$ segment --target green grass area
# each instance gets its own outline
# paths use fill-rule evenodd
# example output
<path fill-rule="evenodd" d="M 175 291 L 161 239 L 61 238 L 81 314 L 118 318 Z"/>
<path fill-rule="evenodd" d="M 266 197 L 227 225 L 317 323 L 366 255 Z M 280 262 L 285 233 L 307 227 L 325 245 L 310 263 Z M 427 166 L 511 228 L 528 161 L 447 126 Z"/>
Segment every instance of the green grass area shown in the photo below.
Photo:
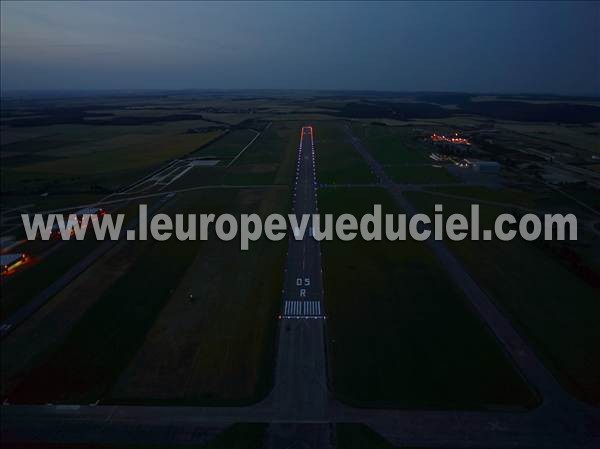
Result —
<path fill-rule="evenodd" d="M 268 168 L 260 168 L 258 167 L 251 170 L 243 170 L 233 169 L 228 171 L 223 178 L 223 183 L 229 185 L 249 186 L 256 185 L 268 185 L 273 184 L 276 171 Z"/>
<path fill-rule="evenodd" d="M 566 387 L 580 399 L 596 405 L 600 404 L 600 360 L 597 356 L 597 349 L 600 345 L 600 329 L 597 318 L 600 314 L 600 304 L 597 291 L 540 244 L 516 239 L 510 242 L 465 240 L 461 242 L 448 242 L 453 251 L 465 265 L 474 278 L 491 296 L 510 317 L 517 327 L 533 344 L 538 353 Z M 432 213 L 434 203 L 443 204 L 446 216 L 453 212 L 466 213 L 470 206 L 469 202 L 414 192 L 406 195 L 423 212 Z M 481 229 L 491 229 L 495 217 L 506 212 L 502 207 L 481 206 Z"/>
<path fill-rule="evenodd" d="M 266 395 L 271 388 L 277 315 L 279 309 L 287 244 L 287 239 L 274 243 L 264 238 L 250 244 L 249 250 L 240 252 L 239 241 L 222 242 L 213 234 L 203 245 L 203 249 L 195 259 L 189 263 L 189 269 L 148 334 L 142 347 L 111 392 L 110 401 L 120 403 L 235 404 L 255 402 Z M 273 212 L 284 213 L 289 209 L 289 194 L 287 190 L 240 190 L 226 211 L 233 213 L 254 212 L 264 216 Z"/>
<path fill-rule="evenodd" d="M 244 185 L 291 184 L 294 171 L 296 150 L 298 143 L 300 124 L 293 122 L 286 122 L 282 123 L 273 123 L 230 167 L 219 166 L 211 167 L 195 167 L 185 175 L 169 186 L 170 190 L 205 185 Z M 202 150 L 198 155 L 204 154 Z M 219 144 L 221 140 L 214 144 Z M 209 151 L 210 147 L 205 150 Z"/>
<path fill-rule="evenodd" d="M 477 186 L 470 186 L 458 185 L 456 186 L 432 187 L 429 191 L 467 197 L 476 200 L 490 201 L 515 205 L 525 207 L 535 207 L 535 202 L 539 195 L 535 193 L 511 188 L 494 189 Z"/>
<path fill-rule="evenodd" d="M 599 132 L 592 127 L 584 125 L 569 125 L 556 123 L 548 124 L 538 123 L 508 122 L 500 121 L 495 124 L 505 135 L 515 134 L 514 140 L 524 141 L 524 146 L 536 148 L 542 148 L 546 151 L 550 151 L 574 153 L 582 157 L 589 158 L 591 155 L 598 154 L 598 144 Z"/>
<path fill-rule="evenodd" d="M 325 298 L 327 307 L 331 355 L 332 382 L 336 396 L 348 403 L 366 407 L 448 408 L 452 409 L 533 406 L 536 401 L 487 328 L 471 310 L 461 292 L 449 279 L 425 243 L 410 240 L 391 242 L 387 240 L 367 242 L 358 238 L 350 242 L 335 240 L 322 243 Z M 357 216 L 372 210 L 373 204 L 381 204 L 384 213 L 399 213 L 390 196 L 383 190 L 375 188 L 326 190 L 320 193 L 321 213 L 351 213 Z"/>
<path fill-rule="evenodd" d="M 213 439 L 206 443 L 196 444 L 185 444 L 169 443 L 165 444 L 155 443 L 147 444 L 109 443 L 103 444 L 85 443 L 43 443 L 37 442 L 15 443 L 7 443 L 6 448 L 15 449 L 262 449 L 264 446 L 264 441 L 266 424 L 234 424 L 220 433 Z"/>
<path fill-rule="evenodd" d="M 2 206 L 8 209 L 15 207 L 27 206 L 25 209 L 32 212 L 37 212 L 68 208 L 76 210 L 77 206 L 93 204 L 103 198 L 105 195 L 100 194 L 72 192 L 74 193 L 51 194 L 43 197 L 39 195 L 2 195 Z"/>
<path fill-rule="evenodd" d="M 381 126 L 357 122 L 353 122 L 352 127 L 352 131 L 372 153 L 374 157 L 384 164 L 397 164 L 430 162 L 429 155 L 431 152 L 431 148 L 417 136 L 411 128 L 407 127 L 397 127 Z"/>
<path fill-rule="evenodd" d="M 56 347 L 39 366 L 35 367 L 9 395 L 16 402 L 90 402 L 102 398 L 143 342 L 146 333 L 199 249 L 199 244 L 171 239 L 165 242 L 147 241 L 134 242 L 142 247 L 145 253 L 130 270 L 127 274 L 118 279 L 75 325 L 63 342 L 58 343 Z M 220 196 L 214 193 L 212 197 L 205 197 L 205 212 L 216 208 L 230 200 L 232 192 L 223 192 Z M 177 212 L 193 211 L 194 202 L 189 197 L 176 200 Z"/>
<path fill-rule="evenodd" d="M 452 183 L 458 180 L 443 167 L 431 165 L 429 157 L 431 150 L 415 133 L 410 127 L 395 127 L 376 125 L 357 122 L 353 122 L 351 129 L 354 135 L 358 137 L 376 159 L 386 166 L 385 170 L 394 181 L 399 183 L 414 184 Z"/>
<path fill-rule="evenodd" d="M 224 178 L 224 183 L 237 185 L 252 184 L 291 184 L 294 172 L 294 164 L 299 137 L 300 123 L 286 122 L 284 123 L 273 123 L 240 157 L 232 166 L 228 168 Z"/>
<path fill-rule="evenodd" d="M 46 260 L 36 260 L 36 254 L 32 254 L 31 266 L 26 267 L 24 271 L 18 274 L 12 279 L 2 285 L 2 301 L 0 301 L 0 319 L 5 319 L 22 306 L 26 304 L 48 287 L 63 274 L 73 267 L 77 261 L 84 257 L 99 244 L 95 239 L 89 238 L 82 241 L 55 242 L 54 245 L 62 245 L 59 249 Z"/>
<path fill-rule="evenodd" d="M 20 167 L 16 170 L 23 173 L 36 174 L 56 173 L 68 176 L 94 174 L 100 172 L 110 172 L 118 166 L 118 170 L 143 168 L 155 166 L 163 162 L 189 153 L 210 141 L 219 135 L 219 131 L 200 133 L 176 135 L 149 136 L 145 135 L 128 135 L 112 139 L 110 143 L 110 148 L 88 152 L 47 162 L 36 163 Z M 108 145 L 104 141 L 102 145 Z"/>
<path fill-rule="evenodd" d="M 376 179 L 363 159 L 353 147 L 348 138 L 343 128 L 345 124 L 337 122 L 321 122 L 314 127 L 316 142 L 315 146 L 317 175 L 318 181 L 325 184 L 353 184 L 374 183 Z"/>
<path fill-rule="evenodd" d="M 248 129 L 237 129 L 232 131 L 231 131 L 210 145 L 193 154 L 193 156 L 203 157 L 213 159 L 218 159 L 226 163 L 233 159 L 256 135 L 255 131 Z"/>
<path fill-rule="evenodd" d="M 397 183 L 416 184 L 424 184 L 449 183 L 456 182 L 456 178 L 452 175 L 443 167 L 439 167 L 423 165 L 393 165 L 386 167 L 386 171 L 391 178 Z"/>
<path fill-rule="evenodd" d="M 1 180 L 3 192 L 12 195 L 16 198 L 20 195 L 39 195 L 45 193 L 52 195 L 73 194 L 96 194 L 105 195 L 129 184 L 147 174 L 148 169 L 123 170 L 115 169 L 115 171 L 85 175 L 63 175 L 59 173 L 31 173 L 12 170 L 3 170 Z"/>
<path fill-rule="evenodd" d="M 174 190 L 191 188 L 200 186 L 213 185 L 220 185 L 224 184 L 224 176 L 227 170 L 223 167 L 209 167 L 195 166 L 184 175 L 169 185 L 167 190 Z"/>
<path fill-rule="evenodd" d="M 262 240 L 251 245 L 249 251 L 241 252 L 237 241 L 226 243 L 218 241 L 212 236 L 192 263 L 147 336 L 139 351 L 111 390 L 109 400 L 116 402 L 143 403 L 201 403 L 206 404 L 252 402 L 265 395 L 270 390 L 275 334 L 276 316 L 279 305 L 285 255 L 286 241 L 275 243 Z M 205 184 L 290 184 L 293 171 L 300 124 L 291 122 L 273 124 L 231 167 L 196 167 L 170 187 L 182 188 Z M 281 188 L 269 190 L 246 191 L 233 199 L 227 210 L 233 213 L 240 210 L 257 211 L 264 215 L 269 211 L 287 212 L 289 206 L 289 191 Z M 198 204 L 199 213 L 207 211 L 202 204 Z M 190 303 L 187 298 L 191 291 L 195 299 Z"/>
<path fill-rule="evenodd" d="M 555 190 L 542 187 L 535 189 L 520 189 L 516 187 L 495 189 L 477 186 L 457 185 L 440 187 L 436 186 L 425 188 L 428 192 L 461 196 L 470 199 L 474 202 L 485 201 L 501 203 L 509 208 L 513 206 L 520 208 L 527 208 L 549 213 L 575 214 L 580 220 L 593 218 L 590 211 L 579 204 L 571 198 Z M 561 188 L 569 195 L 573 195 L 579 200 L 590 206 L 597 204 L 594 194 L 598 194 L 590 188 L 579 186 Z"/>
<path fill-rule="evenodd" d="M 90 227 L 84 240 L 80 241 L 62 241 L 61 239 L 45 241 L 39 240 L 27 241 L 16 249 L 31 256 L 28 264 L 24 269 L 2 285 L 2 301 L 0 301 L 0 318 L 4 319 L 19 308 L 35 298 L 81 260 L 98 247 L 101 243 L 96 240 Z M 123 203 L 111 204 L 104 208 L 110 213 L 121 213 L 125 215 L 123 226 L 126 227 L 132 220 L 136 219 L 140 202 L 151 207 L 155 199 L 146 199 Z M 60 197 L 60 202 L 49 202 L 48 207 L 67 204 L 67 199 L 86 198 L 86 195 L 70 195 Z M 20 228 L 11 232 L 19 239 L 26 239 L 25 230 Z M 81 205 L 81 203 L 71 204 L 73 206 Z M 75 212 L 73 208 L 69 213 Z"/>
<path fill-rule="evenodd" d="M 256 164 L 268 164 L 279 163 L 286 144 L 288 140 L 292 140 L 292 135 L 297 138 L 299 131 L 299 125 L 291 123 L 274 123 L 266 129 L 262 131 L 261 135 L 238 159 L 235 163 L 236 167 L 252 166 Z M 254 134 L 248 136 L 250 140 L 254 138 Z"/>
<path fill-rule="evenodd" d="M 600 195 L 598 194 L 598 190 L 592 187 L 584 186 L 565 186 L 567 187 L 561 188 L 561 190 L 577 199 L 590 207 L 594 208 L 596 210 L 600 210 Z"/>

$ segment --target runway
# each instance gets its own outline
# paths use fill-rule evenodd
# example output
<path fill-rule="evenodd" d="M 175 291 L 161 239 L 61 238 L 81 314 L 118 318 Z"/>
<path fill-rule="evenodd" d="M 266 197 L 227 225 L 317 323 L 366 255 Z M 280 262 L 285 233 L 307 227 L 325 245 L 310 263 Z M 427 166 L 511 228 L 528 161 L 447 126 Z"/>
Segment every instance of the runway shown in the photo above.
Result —
<path fill-rule="evenodd" d="M 291 232 L 289 239 L 285 283 L 282 294 L 275 380 L 275 385 L 271 393 L 263 403 L 273 408 L 282 419 L 314 421 L 323 420 L 326 415 L 327 402 L 328 398 L 324 332 L 325 310 L 323 306 L 323 283 L 321 267 L 321 251 L 319 242 L 314 239 L 308 228 L 303 236 Z M 292 208 L 299 222 L 301 214 L 311 214 L 316 212 L 318 207 L 313 128 L 309 127 L 302 128 L 292 192 Z"/>
<path fill-rule="evenodd" d="M 278 421 L 301 422 L 322 422 L 327 418 L 329 401 L 327 383 L 325 345 L 325 310 L 323 304 L 323 290 L 320 245 L 312 235 L 312 231 L 308 226 L 304 235 L 294 232 L 290 233 L 284 286 L 282 297 L 274 388 L 271 393 L 259 406 L 265 406 L 278 416 Z M 313 127 L 303 127 L 301 133 L 301 139 L 298 152 L 292 197 L 292 211 L 300 224 L 301 214 L 312 214 L 318 212 L 317 184 Z M 330 426 L 300 425 L 295 426 L 273 425 L 269 428 L 269 435 L 278 437 L 268 439 L 270 448 L 291 447 L 306 438 L 308 432 L 312 441 L 303 443 L 312 448 L 326 448 L 330 439 Z"/>

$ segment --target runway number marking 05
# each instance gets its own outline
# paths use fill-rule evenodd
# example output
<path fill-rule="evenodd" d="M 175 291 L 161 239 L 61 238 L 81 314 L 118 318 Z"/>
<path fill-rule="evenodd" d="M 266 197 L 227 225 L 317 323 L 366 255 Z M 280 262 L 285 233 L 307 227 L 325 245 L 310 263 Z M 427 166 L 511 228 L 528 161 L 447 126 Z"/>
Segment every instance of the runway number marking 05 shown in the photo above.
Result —
<path fill-rule="evenodd" d="M 299 286 L 310 286 L 310 278 L 306 278 L 302 279 L 303 278 L 297 278 L 296 281 L 296 285 Z"/>

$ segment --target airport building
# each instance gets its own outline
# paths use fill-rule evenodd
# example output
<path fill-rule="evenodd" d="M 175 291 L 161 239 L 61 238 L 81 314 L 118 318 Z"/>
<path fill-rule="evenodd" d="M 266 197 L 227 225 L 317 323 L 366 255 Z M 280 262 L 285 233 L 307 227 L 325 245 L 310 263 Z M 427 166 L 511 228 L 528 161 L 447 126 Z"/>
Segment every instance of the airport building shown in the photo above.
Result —
<path fill-rule="evenodd" d="M 24 263 L 27 257 L 24 253 L 14 253 L 12 254 L 4 254 L 0 255 L 0 261 L 1 273 L 3 274 L 7 273 L 12 270 L 16 269 L 16 268 Z"/>

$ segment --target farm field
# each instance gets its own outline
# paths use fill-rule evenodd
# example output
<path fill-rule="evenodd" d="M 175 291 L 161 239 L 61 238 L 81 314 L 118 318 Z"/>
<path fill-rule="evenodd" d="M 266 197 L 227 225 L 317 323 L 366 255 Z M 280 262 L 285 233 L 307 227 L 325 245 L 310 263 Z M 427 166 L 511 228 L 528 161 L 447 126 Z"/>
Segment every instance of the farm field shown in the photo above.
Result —
<path fill-rule="evenodd" d="M 168 160 L 185 155 L 209 143 L 223 133 L 221 129 L 203 126 L 199 121 L 182 121 L 158 125 L 143 125 L 101 126 L 66 124 L 25 128 L 4 128 L 9 143 L 3 143 L 1 153 L 11 157 L 4 156 L 2 166 L 2 192 L 21 195 L 26 192 L 55 194 L 79 192 L 107 192 L 125 185 Z M 30 129 L 32 133 L 26 138 L 25 129 Z M 191 129 L 197 130 L 200 125 L 201 132 L 187 132 Z"/>

